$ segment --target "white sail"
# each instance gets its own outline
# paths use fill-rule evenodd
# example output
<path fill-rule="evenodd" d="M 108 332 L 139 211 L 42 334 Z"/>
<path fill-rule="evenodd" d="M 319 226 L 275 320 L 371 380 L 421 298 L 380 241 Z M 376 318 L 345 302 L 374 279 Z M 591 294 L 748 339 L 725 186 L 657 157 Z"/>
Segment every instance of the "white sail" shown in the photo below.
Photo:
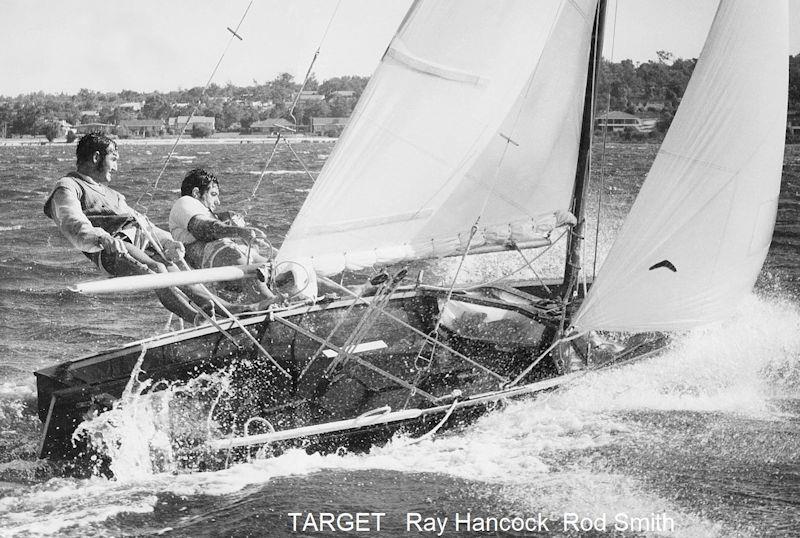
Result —
<path fill-rule="evenodd" d="M 637 331 L 684 329 L 725 318 L 751 289 L 766 257 L 776 217 L 783 158 L 788 79 L 788 8 L 786 0 L 722 0 L 695 71 L 674 120 L 630 214 L 573 323 L 580 331 L 595 329 Z"/>
<path fill-rule="evenodd" d="M 505 0 L 497 3 L 478 0 L 417 1 L 404 21 L 359 102 L 350 123 L 320 175 L 282 245 L 278 260 L 310 259 L 316 272 L 326 275 L 378 264 L 453 254 L 464 250 L 476 218 L 482 217 L 470 248 L 484 248 L 511 242 L 548 245 L 548 232 L 561 223 L 559 211 L 568 209 L 574 175 L 595 0 Z"/>

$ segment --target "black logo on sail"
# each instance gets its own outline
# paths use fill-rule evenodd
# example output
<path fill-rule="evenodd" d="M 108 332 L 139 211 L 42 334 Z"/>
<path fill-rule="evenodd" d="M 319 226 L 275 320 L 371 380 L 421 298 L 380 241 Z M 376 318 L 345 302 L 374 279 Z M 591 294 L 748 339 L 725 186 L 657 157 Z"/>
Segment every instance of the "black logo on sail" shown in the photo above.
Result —
<path fill-rule="evenodd" d="M 675 266 L 668 260 L 663 260 L 653 265 L 648 270 L 652 270 L 663 267 L 667 268 L 673 272 L 677 272 L 677 270 Z"/>

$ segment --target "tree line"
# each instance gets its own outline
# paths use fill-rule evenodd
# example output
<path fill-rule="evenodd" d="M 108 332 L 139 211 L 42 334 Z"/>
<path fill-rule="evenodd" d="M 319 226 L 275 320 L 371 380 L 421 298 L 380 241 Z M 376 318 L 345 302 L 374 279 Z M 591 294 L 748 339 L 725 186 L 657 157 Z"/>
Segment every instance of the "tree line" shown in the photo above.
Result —
<path fill-rule="evenodd" d="M 636 65 L 630 59 L 614 63 L 603 60 L 599 75 L 596 108 L 597 114 L 603 114 L 609 109 L 658 118 L 658 131 L 665 132 L 670 125 L 696 64 L 696 59 L 675 59 L 672 54 L 666 51 L 657 51 L 658 59 Z M 790 111 L 800 111 L 800 54 L 788 57 L 789 80 L 788 97 L 788 107 Z"/>
<path fill-rule="evenodd" d="M 129 90 L 118 92 L 98 92 L 83 88 L 75 95 L 35 92 L 11 98 L 0 96 L 0 133 L 5 132 L 6 137 L 43 134 L 55 124 L 63 120 L 73 125 L 81 123 L 101 123 L 117 125 L 121 120 L 136 119 L 164 120 L 181 115 L 213 116 L 218 130 L 233 129 L 247 131 L 252 123 L 265 119 L 288 117 L 290 109 L 301 87 L 290 74 L 285 73 L 264 84 L 254 80 L 253 85 L 242 87 L 229 84 L 222 86 L 212 83 L 205 90 L 201 87 L 167 92 L 140 92 Z M 323 100 L 299 101 L 292 112 L 292 124 L 309 125 L 311 117 L 348 117 L 368 81 L 368 77 L 352 76 L 335 77 L 319 83 L 312 74 L 303 89 L 326 96 Z M 124 103 L 143 103 L 140 110 L 134 111 Z M 339 96 L 334 92 L 352 92 L 352 96 Z M 86 111 L 97 112 L 91 118 L 85 116 Z"/>
<path fill-rule="evenodd" d="M 351 76 L 335 77 L 319 83 L 313 74 L 303 88 L 325 96 L 323 100 L 299 101 L 289 118 L 290 108 L 302 86 L 289 73 L 283 73 L 271 81 L 244 86 L 210 84 L 205 90 L 201 87 L 163 93 L 126 90 L 119 92 L 98 92 L 83 88 L 75 95 L 35 92 L 11 98 L 0 97 L 0 130 L 6 137 L 43 134 L 61 119 L 74 125 L 83 121 L 82 112 L 91 110 L 97 113 L 92 122 L 116 124 L 125 119 L 154 119 L 161 120 L 180 115 L 187 115 L 197 107 L 194 115 L 213 116 L 218 131 L 237 130 L 246 132 L 255 121 L 273 118 L 285 118 L 299 125 L 308 125 L 312 117 L 348 117 L 368 82 L 368 77 Z M 696 63 L 695 59 L 675 59 L 670 52 L 659 51 L 657 60 L 636 64 L 629 59 L 613 62 L 603 60 L 600 71 L 596 105 L 597 114 L 601 114 L 608 110 L 618 110 L 657 118 L 659 131 L 665 131 L 673 117 Z M 789 110 L 800 110 L 800 54 L 789 57 Z M 120 106 L 129 102 L 144 103 L 140 111 Z M 352 92 L 351 96 L 336 92 Z"/>

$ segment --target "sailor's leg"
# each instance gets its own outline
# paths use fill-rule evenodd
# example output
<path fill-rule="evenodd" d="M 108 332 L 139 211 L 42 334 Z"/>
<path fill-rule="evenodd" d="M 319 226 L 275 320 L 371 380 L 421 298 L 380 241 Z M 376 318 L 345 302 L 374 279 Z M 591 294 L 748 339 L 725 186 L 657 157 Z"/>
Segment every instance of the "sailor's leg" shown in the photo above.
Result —
<path fill-rule="evenodd" d="M 196 304 L 207 314 L 212 314 L 215 310 L 219 313 L 220 307 L 234 314 L 244 312 L 266 309 L 275 299 L 270 298 L 260 302 L 245 304 L 236 304 L 226 301 L 210 292 L 206 286 L 199 284 L 193 284 L 179 287 L 180 293 L 176 293 L 174 289 L 168 288 L 169 292 L 176 296 L 186 295 L 192 303 Z M 183 270 L 172 263 L 168 262 L 155 253 L 146 253 L 129 245 L 129 251 L 134 258 L 139 259 L 143 256 L 149 259 L 151 263 L 141 260 L 149 266 L 153 263 L 157 272 L 167 271 L 172 272 Z"/>
<path fill-rule="evenodd" d="M 127 276 L 166 272 L 168 268 L 163 264 L 157 262 L 132 245 L 126 245 L 128 249 L 128 256 L 103 252 L 100 257 L 100 262 L 108 273 L 114 276 Z M 185 295 L 174 288 L 163 288 L 155 290 L 156 295 L 164 307 L 186 321 L 193 322 L 199 313 L 187 299 Z"/>
<path fill-rule="evenodd" d="M 206 259 L 209 264 L 207 267 L 217 267 L 235 265 L 262 264 L 268 264 L 269 260 L 261 255 L 254 249 L 250 252 L 249 259 L 246 252 L 242 252 L 243 247 L 233 244 L 219 245 L 214 251 L 212 256 L 207 256 Z M 251 286 L 255 292 L 267 299 L 274 299 L 275 295 L 270 289 L 265 281 L 263 282 L 256 278 L 244 280 L 241 284 L 237 283 L 232 287 L 233 291 L 239 292 L 243 291 L 243 285 Z M 252 297 L 253 293 L 248 293 L 247 297 Z"/>

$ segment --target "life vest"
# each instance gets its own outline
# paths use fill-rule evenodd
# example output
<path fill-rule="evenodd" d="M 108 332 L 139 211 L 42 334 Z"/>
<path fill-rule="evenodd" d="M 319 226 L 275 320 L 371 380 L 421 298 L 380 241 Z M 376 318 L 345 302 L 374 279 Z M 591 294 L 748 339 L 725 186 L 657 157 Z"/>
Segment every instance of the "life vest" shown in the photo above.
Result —
<path fill-rule="evenodd" d="M 128 213 L 131 209 L 127 205 L 123 195 L 111 189 L 101 187 L 88 181 L 80 174 L 76 172 L 72 172 L 58 180 L 52 192 L 44 204 L 44 214 L 53 220 L 52 201 L 53 196 L 58 189 L 76 187 L 79 193 L 78 198 L 83 212 L 93 226 L 101 228 L 112 235 L 122 234 L 132 242 L 136 242 L 134 237 L 138 224 L 135 216 Z"/>

